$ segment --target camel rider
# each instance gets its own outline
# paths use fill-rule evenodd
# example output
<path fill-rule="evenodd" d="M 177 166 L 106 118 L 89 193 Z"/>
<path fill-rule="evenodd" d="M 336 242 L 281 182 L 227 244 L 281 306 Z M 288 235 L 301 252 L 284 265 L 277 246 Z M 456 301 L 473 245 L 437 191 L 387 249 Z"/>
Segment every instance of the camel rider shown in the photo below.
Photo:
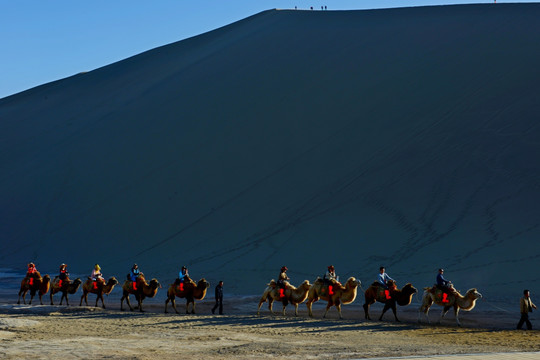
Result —
<path fill-rule="evenodd" d="M 280 273 L 278 277 L 277 283 L 280 288 L 285 288 L 286 286 L 285 281 L 291 280 L 290 279 L 286 273 L 288 269 L 286 266 L 283 266 L 280 271 Z"/>
<path fill-rule="evenodd" d="M 180 273 L 179 271 L 179 276 L 175 284 L 178 285 L 180 291 L 184 291 L 184 285 L 189 279 L 189 275 L 188 270 L 186 266 L 182 266 Z"/>
<path fill-rule="evenodd" d="M 385 272 L 385 267 L 381 265 L 380 269 L 380 273 L 378 277 L 378 282 L 384 289 L 385 295 L 387 300 L 391 298 L 388 286 L 388 281 L 392 281 L 396 282 Z"/>
<path fill-rule="evenodd" d="M 187 282 L 189 275 L 188 270 L 186 266 L 182 266 L 181 271 L 179 273 L 179 278 L 181 282 Z"/>
<path fill-rule="evenodd" d="M 436 278 L 436 284 L 439 289 L 443 291 L 442 297 L 442 302 L 445 303 L 449 302 L 448 297 L 448 293 L 454 293 L 454 289 L 452 284 L 451 281 L 447 280 L 443 277 L 444 269 L 442 269 L 442 268 L 438 270 L 438 274 Z"/>
<path fill-rule="evenodd" d="M 131 271 L 130 272 L 130 278 L 132 282 L 133 288 L 133 290 L 137 291 L 137 284 L 136 286 L 137 279 L 140 275 L 140 272 L 138 268 L 138 265 L 135 263 L 132 267 Z"/>
<path fill-rule="evenodd" d="M 443 277 L 444 269 L 443 270 L 442 268 L 438 270 L 438 274 L 436 279 L 437 285 L 438 286 L 442 289 L 449 289 L 451 286 L 451 282 L 447 280 Z"/>
<path fill-rule="evenodd" d="M 69 280 L 69 274 L 67 271 L 67 265 L 63 263 L 60 265 L 59 272 L 59 277 L 58 275 L 59 281 L 59 287 L 62 287 L 63 282 L 67 280 L 68 282 Z"/>
<path fill-rule="evenodd" d="M 323 278 L 324 282 L 329 285 L 328 286 L 329 295 L 333 295 L 334 293 L 334 289 L 335 283 L 337 283 L 339 278 L 336 274 L 335 272 L 335 268 L 333 265 L 329 265 L 331 266 L 328 266 L 327 271 Z"/>
<path fill-rule="evenodd" d="M 288 269 L 286 266 L 282 266 L 280 273 L 278 277 L 277 284 L 280 290 L 280 296 L 281 298 L 285 297 L 284 290 L 286 287 L 285 281 L 291 280 L 290 279 L 286 273 Z"/>
<path fill-rule="evenodd" d="M 35 264 L 31 262 L 27 265 L 28 269 L 26 275 L 27 280 L 28 278 L 29 285 L 33 285 L 34 279 L 35 278 L 37 277 L 37 270 Z"/>
<path fill-rule="evenodd" d="M 100 270 L 101 270 L 100 266 L 97 264 L 95 264 L 95 266 L 92 272 L 91 277 L 94 283 L 94 288 L 97 288 L 97 282 L 100 281 L 104 283 L 105 283 L 105 281 L 102 274 Z"/>
<path fill-rule="evenodd" d="M 337 282 L 339 281 L 339 277 L 336 275 L 335 271 L 335 267 L 332 265 L 331 265 L 327 268 L 328 270 L 324 276 L 323 279 L 330 281 L 332 283 Z"/>

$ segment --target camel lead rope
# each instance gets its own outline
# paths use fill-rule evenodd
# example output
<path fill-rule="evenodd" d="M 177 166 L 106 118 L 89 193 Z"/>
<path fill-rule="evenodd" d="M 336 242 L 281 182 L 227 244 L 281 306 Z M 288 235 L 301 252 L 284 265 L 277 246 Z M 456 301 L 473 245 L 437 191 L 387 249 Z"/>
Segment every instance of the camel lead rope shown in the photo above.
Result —
<path fill-rule="evenodd" d="M 492 304 L 489 302 L 484 298 L 482 298 L 482 301 L 496 309 L 506 312 L 510 313 L 512 311 L 507 310 Z"/>

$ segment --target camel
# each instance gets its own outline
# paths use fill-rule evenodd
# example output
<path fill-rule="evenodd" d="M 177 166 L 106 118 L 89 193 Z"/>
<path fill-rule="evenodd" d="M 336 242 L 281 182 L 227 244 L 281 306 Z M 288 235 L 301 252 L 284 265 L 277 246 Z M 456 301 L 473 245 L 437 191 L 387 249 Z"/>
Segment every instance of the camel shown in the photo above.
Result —
<path fill-rule="evenodd" d="M 29 303 L 31 305 L 33 298 L 37 292 L 40 300 L 40 304 L 43 305 L 42 296 L 46 294 L 49 290 L 50 286 L 50 276 L 46 274 L 43 278 L 38 271 L 31 277 L 33 278 L 25 277 L 21 282 L 19 296 L 17 304 L 21 304 L 20 303 L 21 294 L 23 299 L 23 303 L 26 304 L 25 297 L 29 290 L 31 297 Z"/>
<path fill-rule="evenodd" d="M 444 297 L 446 301 L 443 304 L 443 291 L 434 287 L 432 288 L 426 287 L 424 292 L 422 304 L 419 310 L 418 318 L 418 322 L 420 322 L 421 314 L 422 311 L 424 313 L 427 321 L 429 323 L 428 311 L 433 303 L 443 307 L 439 322 L 440 323 L 450 308 L 453 307 L 457 325 L 461 326 L 458 316 L 460 309 L 467 311 L 471 311 L 475 306 L 477 299 L 483 296 L 478 292 L 476 288 L 469 289 L 463 297 L 458 291 L 449 293 Z"/>
<path fill-rule="evenodd" d="M 170 284 L 167 294 L 167 298 L 165 304 L 165 313 L 167 313 L 167 308 L 169 301 L 170 301 L 173 308 L 178 315 L 175 303 L 175 297 L 186 298 L 186 313 L 189 314 L 189 304 L 192 303 L 192 314 L 196 313 L 195 312 L 195 300 L 202 300 L 205 296 L 208 289 L 210 285 L 204 278 L 200 280 L 197 284 L 192 280 L 188 278 L 188 281 L 182 285 L 177 282 Z"/>
<path fill-rule="evenodd" d="M 295 316 L 298 316 L 298 305 L 306 300 L 311 285 L 307 279 L 297 288 L 286 282 L 286 289 L 281 289 L 277 287 L 277 283 L 273 280 L 271 280 L 260 299 L 258 306 L 257 315 L 259 315 L 262 304 L 268 300 L 270 313 L 274 314 L 272 307 L 274 301 L 281 301 L 283 304 L 283 315 L 286 315 L 286 307 L 289 302 L 295 306 Z M 280 290 L 283 290 L 284 297 L 281 297 Z"/>
<path fill-rule="evenodd" d="M 60 301 L 60 305 L 62 305 L 63 299 L 66 298 L 66 305 L 69 306 L 68 298 L 68 294 L 75 294 L 79 288 L 83 281 L 79 278 L 76 278 L 73 282 L 68 279 L 62 281 L 62 286 L 58 285 L 61 283 L 57 281 L 58 277 L 55 278 L 52 284 L 51 289 L 50 295 L 51 305 L 53 305 L 53 295 L 59 292 L 62 292 L 61 300 Z"/>
<path fill-rule="evenodd" d="M 161 286 L 157 279 L 152 279 L 149 284 L 146 280 L 142 272 L 137 279 L 136 284 L 136 291 L 133 287 L 133 282 L 129 279 L 125 281 L 122 287 L 123 291 L 123 295 L 121 299 L 121 310 L 124 311 L 123 306 L 124 298 L 131 311 L 133 311 L 132 307 L 129 300 L 129 295 L 134 294 L 137 301 L 140 312 L 143 312 L 142 305 L 143 300 L 147 297 L 152 298 L 157 294 L 158 290 Z"/>
<path fill-rule="evenodd" d="M 104 304 L 103 295 L 104 294 L 108 295 L 118 283 L 117 279 L 115 277 L 111 277 L 106 283 L 103 281 L 94 281 L 90 278 L 84 283 L 82 287 L 83 291 L 83 295 L 81 297 L 80 306 L 82 306 L 83 298 L 88 307 L 87 297 L 88 293 L 92 293 L 97 294 L 96 303 L 97 308 L 99 299 L 103 300 L 102 301 L 102 307 L 106 308 Z"/>
<path fill-rule="evenodd" d="M 371 320 L 369 313 L 369 306 L 378 301 L 385 304 L 385 305 L 378 321 L 382 320 L 384 314 L 388 309 L 392 309 L 396 321 L 399 322 L 396 313 L 396 304 L 402 306 L 406 306 L 410 304 L 412 300 L 412 296 L 417 293 L 417 289 L 413 287 L 410 283 L 407 284 L 400 290 L 396 288 L 395 281 L 389 280 L 389 290 L 391 299 L 387 299 L 383 289 L 378 282 L 373 283 L 365 292 L 365 303 L 363 306 L 365 313 L 365 318 Z"/>
<path fill-rule="evenodd" d="M 333 294 L 329 295 L 329 288 L 327 283 L 326 285 L 322 279 L 318 278 L 309 290 L 308 297 L 306 304 L 309 316 L 313 318 L 312 308 L 312 304 L 320 299 L 328 301 L 323 318 L 326 316 L 331 306 L 335 306 L 338 312 L 340 319 L 343 319 L 341 311 L 341 304 L 347 304 L 351 303 L 355 300 L 357 292 L 357 287 L 361 285 L 360 281 L 353 277 L 350 277 L 347 281 L 344 286 L 336 282 L 333 289 Z"/>

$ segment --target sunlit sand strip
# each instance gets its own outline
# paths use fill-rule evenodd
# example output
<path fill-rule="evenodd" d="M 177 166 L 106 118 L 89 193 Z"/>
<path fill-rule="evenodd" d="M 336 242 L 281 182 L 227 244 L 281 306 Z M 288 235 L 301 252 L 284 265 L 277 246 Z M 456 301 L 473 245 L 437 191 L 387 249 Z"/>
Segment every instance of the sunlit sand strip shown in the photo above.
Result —
<path fill-rule="evenodd" d="M 498 353 L 468 354 L 446 355 L 417 356 L 397 357 L 388 357 L 372 358 L 369 360 L 388 360 L 392 359 L 413 360 L 424 360 L 428 359 L 443 360 L 509 360 L 513 359 L 528 360 L 533 360 L 540 359 L 540 352 L 510 352 L 508 353 Z"/>

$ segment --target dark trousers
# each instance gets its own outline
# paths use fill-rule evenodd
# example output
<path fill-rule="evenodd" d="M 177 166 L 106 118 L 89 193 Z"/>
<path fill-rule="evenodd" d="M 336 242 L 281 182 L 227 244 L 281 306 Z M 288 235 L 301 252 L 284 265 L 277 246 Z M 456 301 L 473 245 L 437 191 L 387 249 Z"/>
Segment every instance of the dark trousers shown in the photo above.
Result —
<path fill-rule="evenodd" d="M 517 326 L 517 329 L 521 329 L 525 322 L 528 330 L 532 330 L 532 325 L 528 317 L 528 313 L 523 313 L 522 312 L 521 317 Z"/>
<path fill-rule="evenodd" d="M 212 309 L 212 313 L 214 313 L 217 308 L 219 307 L 219 314 L 222 315 L 223 313 L 223 304 L 222 300 L 216 300 L 216 304 L 215 305 Z"/>

